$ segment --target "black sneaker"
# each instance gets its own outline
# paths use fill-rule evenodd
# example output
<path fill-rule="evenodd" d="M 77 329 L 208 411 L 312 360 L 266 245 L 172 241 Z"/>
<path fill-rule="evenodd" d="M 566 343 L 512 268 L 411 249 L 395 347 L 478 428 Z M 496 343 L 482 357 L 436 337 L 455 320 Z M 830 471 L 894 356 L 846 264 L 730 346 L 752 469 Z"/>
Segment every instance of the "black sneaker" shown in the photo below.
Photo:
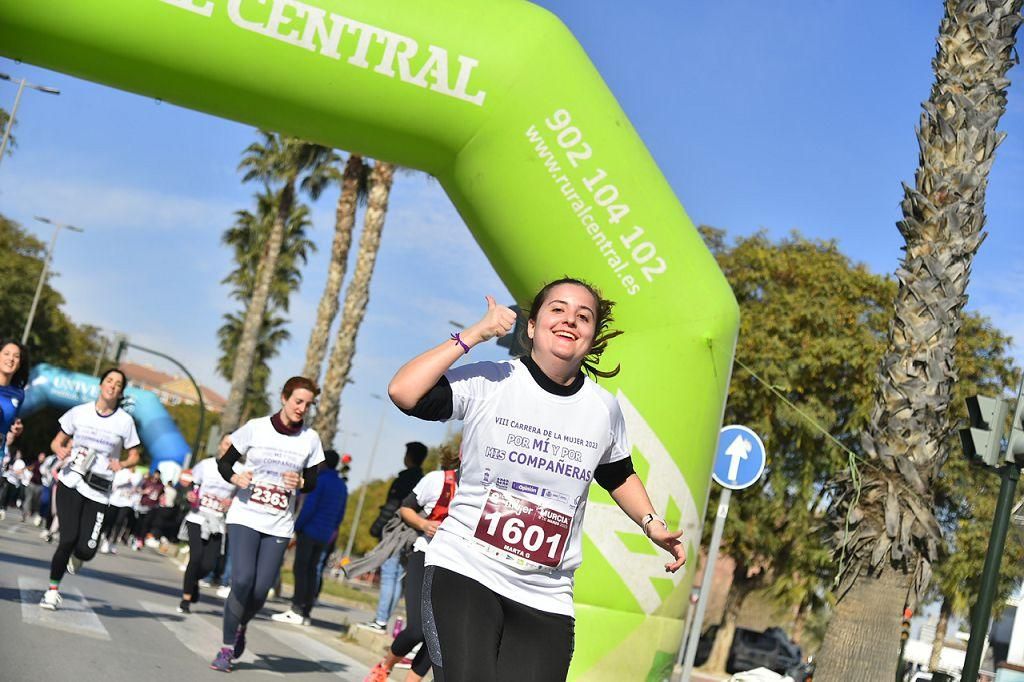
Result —
<path fill-rule="evenodd" d="M 191 613 L 190 606 L 190 602 L 183 599 L 180 602 L 176 610 L 178 613 L 189 614 Z"/>

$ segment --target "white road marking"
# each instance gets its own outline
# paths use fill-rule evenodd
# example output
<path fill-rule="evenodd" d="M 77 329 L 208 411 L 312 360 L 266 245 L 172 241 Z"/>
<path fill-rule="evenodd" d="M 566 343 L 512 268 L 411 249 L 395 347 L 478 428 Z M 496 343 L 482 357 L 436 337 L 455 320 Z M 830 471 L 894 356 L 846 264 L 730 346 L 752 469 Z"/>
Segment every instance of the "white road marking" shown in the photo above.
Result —
<path fill-rule="evenodd" d="M 267 634 L 329 671 L 346 680 L 361 679 L 369 674 L 369 668 L 360 662 L 300 632 L 286 629 L 296 627 L 289 625 L 276 626 L 271 623 L 264 627 L 261 623 L 260 632 Z"/>
<path fill-rule="evenodd" d="M 205 661 L 212 661 L 220 645 L 222 634 L 221 628 L 211 625 L 198 614 L 186 615 L 177 613 L 172 606 L 141 601 L 141 606 L 152 614 L 186 647 Z M 248 650 L 235 662 L 245 664 L 245 669 L 281 677 L 283 674 L 269 668 L 266 662 L 256 658 L 252 651 Z"/>
<path fill-rule="evenodd" d="M 46 627 L 103 640 L 111 640 L 109 634 L 80 590 L 74 587 L 63 587 L 60 591 L 63 601 L 57 612 L 43 609 L 39 605 L 43 593 L 48 587 L 48 582 L 38 578 L 19 576 L 18 583 L 21 596 L 22 619 L 25 623 Z"/>

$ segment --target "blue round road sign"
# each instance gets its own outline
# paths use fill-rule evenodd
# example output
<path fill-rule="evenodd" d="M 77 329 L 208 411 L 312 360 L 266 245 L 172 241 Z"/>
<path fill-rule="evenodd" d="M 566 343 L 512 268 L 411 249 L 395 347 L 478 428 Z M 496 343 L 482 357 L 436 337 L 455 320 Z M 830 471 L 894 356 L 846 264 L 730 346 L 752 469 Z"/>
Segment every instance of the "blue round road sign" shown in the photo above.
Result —
<path fill-rule="evenodd" d="M 712 477 L 718 484 L 729 489 L 738 490 L 748 487 L 758 480 L 764 470 L 766 459 L 765 447 L 757 434 L 745 426 L 732 425 L 724 427 L 720 430 Z"/>

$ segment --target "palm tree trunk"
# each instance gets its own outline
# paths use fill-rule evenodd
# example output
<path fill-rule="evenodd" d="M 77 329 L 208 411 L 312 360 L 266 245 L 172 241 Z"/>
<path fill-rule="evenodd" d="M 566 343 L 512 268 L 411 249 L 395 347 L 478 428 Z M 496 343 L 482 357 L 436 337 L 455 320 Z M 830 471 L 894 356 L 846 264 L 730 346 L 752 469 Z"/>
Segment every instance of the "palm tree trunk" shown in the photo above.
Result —
<path fill-rule="evenodd" d="M 948 598 L 944 598 L 941 605 L 939 617 L 935 631 L 935 635 L 928 667 L 930 671 L 937 671 L 945 641 L 952 609 Z"/>
<path fill-rule="evenodd" d="M 336 224 L 326 284 L 319 303 L 316 320 L 311 333 L 307 350 L 303 376 L 311 379 L 316 383 L 319 379 L 323 361 L 327 351 L 330 328 L 336 316 L 341 288 L 345 275 L 355 219 L 360 177 L 362 173 L 364 164 L 362 157 L 351 153 L 346 165 L 342 180 L 342 190 L 336 206 Z"/>
<path fill-rule="evenodd" d="M 816 679 L 822 682 L 872 682 L 895 679 L 900 644 L 899 633 L 904 606 L 909 586 L 909 576 L 886 565 L 879 576 L 872 580 L 861 577 L 838 605 L 817 658 Z M 878 637 L 878 631 L 885 633 L 897 633 L 893 636 Z"/>
<path fill-rule="evenodd" d="M 716 632 L 714 641 L 706 662 L 701 666 L 703 670 L 719 673 L 725 671 L 735 634 L 739 611 L 745 595 L 739 596 L 739 590 L 731 589 L 725 607 L 722 621 Z"/>
<path fill-rule="evenodd" d="M 941 544 L 941 532 L 932 510 L 931 484 L 953 445 L 950 402 L 957 375 L 954 354 L 973 258 L 983 239 L 985 194 L 995 149 L 1005 136 L 995 129 L 1006 106 L 1007 71 L 1011 65 L 1023 0 L 946 0 L 933 67 L 937 75 L 919 124 L 920 163 L 914 187 L 904 186 L 903 219 L 897 224 L 906 242 L 905 255 L 896 273 L 899 283 L 887 347 L 881 362 L 873 412 L 862 445 L 867 455 L 883 467 L 863 471 L 865 493 L 856 512 L 862 520 L 854 533 L 838 535 L 838 543 L 854 564 L 870 564 L 872 569 L 854 576 L 859 582 L 844 599 L 854 601 L 837 610 L 826 634 L 819 671 L 821 679 L 882 679 L 855 672 L 863 660 L 851 660 L 851 633 L 865 638 L 860 654 L 876 657 L 895 650 L 899 640 L 899 615 L 891 603 L 884 613 L 867 605 L 883 606 L 876 596 L 888 592 L 901 567 L 913 567 L 913 575 L 900 580 L 909 588 L 908 604 L 912 609 L 930 581 L 931 565 Z M 874 613 L 875 626 L 863 627 L 846 619 Z M 849 503 L 853 495 L 839 495 L 836 499 Z"/>
<path fill-rule="evenodd" d="M 806 652 L 806 648 L 803 641 L 807 620 L 810 615 L 812 610 L 810 604 L 805 604 L 798 607 L 793 622 L 791 636 L 792 640 Z"/>
<path fill-rule="evenodd" d="M 378 251 L 394 174 L 394 165 L 377 160 L 371 173 L 368 200 L 354 274 L 346 292 L 343 314 L 335 339 L 314 424 L 324 444 L 330 446 L 335 436 L 340 405 L 340 396 L 350 370 L 355 350 L 356 335 L 364 317 L 369 298 L 369 287 Z"/>
<path fill-rule="evenodd" d="M 228 400 L 221 418 L 221 424 L 225 434 L 235 430 L 239 424 L 247 386 L 255 357 L 255 353 L 274 275 L 284 238 L 286 222 L 291 212 L 294 201 L 294 181 L 285 183 L 282 189 L 277 214 L 262 257 L 258 267 L 255 287 L 247 308 L 234 363 Z"/>
<path fill-rule="evenodd" d="M 702 668 L 707 671 L 718 672 L 726 671 L 729 655 L 731 651 L 737 625 L 738 617 L 747 598 L 751 592 L 762 584 L 764 574 L 760 573 L 753 577 L 749 576 L 749 568 L 745 563 L 737 561 L 733 570 L 733 577 L 724 607 L 722 621 L 716 633 L 712 648 Z"/>

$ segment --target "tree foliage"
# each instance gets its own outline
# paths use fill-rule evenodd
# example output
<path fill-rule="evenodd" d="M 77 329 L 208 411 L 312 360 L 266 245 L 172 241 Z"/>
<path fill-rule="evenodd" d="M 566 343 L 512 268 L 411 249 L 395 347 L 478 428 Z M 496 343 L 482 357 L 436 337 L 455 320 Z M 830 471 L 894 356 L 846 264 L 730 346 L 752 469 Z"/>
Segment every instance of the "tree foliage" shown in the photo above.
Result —
<path fill-rule="evenodd" d="M 820 622 L 833 598 L 830 589 L 838 567 L 829 550 L 830 524 L 844 521 L 833 517 L 829 502 L 835 493 L 835 481 L 848 473 L 849 455 L 817 427 L 825 430 L 856 456 L 858 470 L 870 470 L 878 464 L 860 459 L 860 434 L 871 413 L 876 362 L 883 347 L 895 282 L 847 259 L 833 241 L 810 240 L 795 233 L 774 243 L 761 232 L 727 245 L 724 232 L 703 226 L 702 232 L 733 289 L 741 309 L 741 324 L 725 422 L 746 424 L 762 436 L 769 455 L 763 478 L 751 488 L 733 495 L 720 551 L 737 561 L 728 605 L 735 619 L 749 593 L 762 589 L 789 618 L 782 623 Z M 962 375 L 958 391 L 964 395 L 982 387 L 1006 386 L 1013 371 L 1006 353 L 1009 339 L 978 315 L 968 313 L 958 353 Z M 979 472 L 958 461 L 941 477 L 935 500 L 953 547 L 971 540 L 958 534 L 962 525 L 994 502 L 993 484 L 978 480 Z M 706 529 L 709 533 L 716 507 L 712 502 Z M 961 579 L 953 589 L 971 590 Z M 967 561 L 952 550 L 947 557 Z"/>
<path fill-rule="evenodd" d="M 9 112 L 2 108 L 0 108 L 0 139 L 1 139 L 8 126 L 10 120 L 10 116 Z M 9 134 L 7 144 L 5 151 L 5 155 L 11 155 L 16 145 L 16 141 L 13 129 Z M 14 125 L 18 125 L 16 121 Z"/>
<path fill-rule="evenodd" d="M 32 363 L 45 362 L 77 371 L 91 373 L 100 350 L 95 327 L 75 324 L 61 309 L 65 302 L 63 296 L 52 286 L 60 275 L 51 270 L 41 292 L 28 342 Z M 12 338 L 20 340 L 46 255 L 46 246 L 17 223 L 0 214 L 0 251 L 5 255 L 0 260 L 0 281 L 5 291 L 0 299 L 0 338 Z"/>

